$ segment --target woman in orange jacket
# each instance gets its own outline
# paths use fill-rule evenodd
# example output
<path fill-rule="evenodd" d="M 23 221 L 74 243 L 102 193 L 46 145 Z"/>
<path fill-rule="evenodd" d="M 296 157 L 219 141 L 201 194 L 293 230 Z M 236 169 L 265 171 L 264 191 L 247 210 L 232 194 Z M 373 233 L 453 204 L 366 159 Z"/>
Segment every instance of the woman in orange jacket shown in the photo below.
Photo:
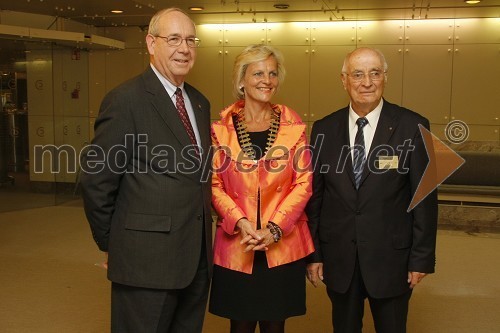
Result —
<path fill-rule="evenodd" d="M 312 186 L 311 159 L 306 140 L 305 125 L 294 111 L 284 105 L 274 104 L 270 102 L 285 74 L 282 55 L 278 50 L 266 45 L 250 45 L 236 59 L 233 74 L 234 92 L 239 100 L 222 111 L 220 120 L 212 125 L 213 143 L 215 147 L 212 184 L 212 202 L 218 216 L 214 247 L 214 272 L 209 309 L 211 313 L 231 319 L 231 333 L 254 332 L 258 322 L 262 333 L 284 332 L 285 318 L 305 314 L 305 257 L 314 250 L 305 215 L 304 208 L 311 195 Z"/>

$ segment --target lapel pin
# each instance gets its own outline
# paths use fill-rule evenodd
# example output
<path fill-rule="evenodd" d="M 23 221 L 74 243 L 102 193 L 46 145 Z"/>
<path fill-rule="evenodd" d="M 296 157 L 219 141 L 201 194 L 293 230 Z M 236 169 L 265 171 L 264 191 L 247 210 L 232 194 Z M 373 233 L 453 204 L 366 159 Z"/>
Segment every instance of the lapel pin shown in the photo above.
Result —
<path fill-rule="evenodd" d="M 389 130 L 392 131 L 393 127 L 389 127 Z"/>

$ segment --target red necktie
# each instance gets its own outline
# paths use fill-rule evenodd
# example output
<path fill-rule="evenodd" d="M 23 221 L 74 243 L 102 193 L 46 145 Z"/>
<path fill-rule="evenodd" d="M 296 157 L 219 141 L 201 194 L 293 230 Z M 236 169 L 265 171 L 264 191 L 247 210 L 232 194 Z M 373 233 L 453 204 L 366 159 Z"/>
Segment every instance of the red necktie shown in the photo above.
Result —
<path fill-rule="evenodd" d="M 197 153 L 199 153 L 195 134 L 186 109 L 182 92 L 180 88 L 177 88 L 176 93 L 175 91 L 176 99 L 176 107 L 178 111 L 178 114 L 186 130 L 188 135 L 190 138 L 192 144 L 195 145 Z"/>

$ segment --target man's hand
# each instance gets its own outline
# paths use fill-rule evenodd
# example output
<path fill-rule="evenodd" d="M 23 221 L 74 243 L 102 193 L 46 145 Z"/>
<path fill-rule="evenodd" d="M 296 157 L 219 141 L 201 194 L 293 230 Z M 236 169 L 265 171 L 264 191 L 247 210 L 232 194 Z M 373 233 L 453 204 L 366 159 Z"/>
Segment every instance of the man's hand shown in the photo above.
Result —
<path fill-rule="evenodd" d="M 95 265 L 102 268 L 107 270 L 108 268 L 108 252 L 103 252 L 103 253 L 105 257 L 103 261 L 104 262 L 98 263 L 95 264 Z"/>
<path fill-rule="evenodd" d="M 410 289 L 413 289 L 427 274 L 428 273 L 412 272 L 408 272 L 408 281 L 407 281 L 410 285 Z"/>
<path fill-rule="evenodd" d="M 323 281 L 323 263 L 312 263 L 307 265 L 307 277 L 314 287 L 318 286 L 320 280 Z"/>

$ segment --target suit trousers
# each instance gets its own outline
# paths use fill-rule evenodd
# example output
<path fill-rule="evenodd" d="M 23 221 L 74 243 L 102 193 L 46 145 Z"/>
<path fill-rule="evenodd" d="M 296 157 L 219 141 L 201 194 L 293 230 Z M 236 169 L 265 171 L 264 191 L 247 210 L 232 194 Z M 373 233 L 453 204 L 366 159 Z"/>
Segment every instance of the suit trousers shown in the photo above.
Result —
<path fill-rule="evenodd" d="M 208 269 L 206 251 L 202 250 L 198 269 L 193 280 L 186 288 L 169 290 L 159 289 L 152 289 L 129 286 L 116 283 L 112 283 L 111 309 L 111 333 L 201 333 L 204 319 L 209 288 Z"/>
<path fill-rule="evenodd" d="M 365 287 L 359 264 L 358 258 L 356 258 L 355 268 L 350 287 L 346 293 L 339 293 L 327 288 L 328 295 L 332 302 L 333 307 L 332 312 L 332 320 L 335 333 L 358 333 L 362 332 L 364 308 L 365 299 L 368 298 L 376 330 L 377 333 L 406 333 L 406 326 L 409 300 L 411 296 L 412 290 L 408 288 L 408 292 L 398 296 L 389 298 L 374 298 L 369 295 Z"/>

